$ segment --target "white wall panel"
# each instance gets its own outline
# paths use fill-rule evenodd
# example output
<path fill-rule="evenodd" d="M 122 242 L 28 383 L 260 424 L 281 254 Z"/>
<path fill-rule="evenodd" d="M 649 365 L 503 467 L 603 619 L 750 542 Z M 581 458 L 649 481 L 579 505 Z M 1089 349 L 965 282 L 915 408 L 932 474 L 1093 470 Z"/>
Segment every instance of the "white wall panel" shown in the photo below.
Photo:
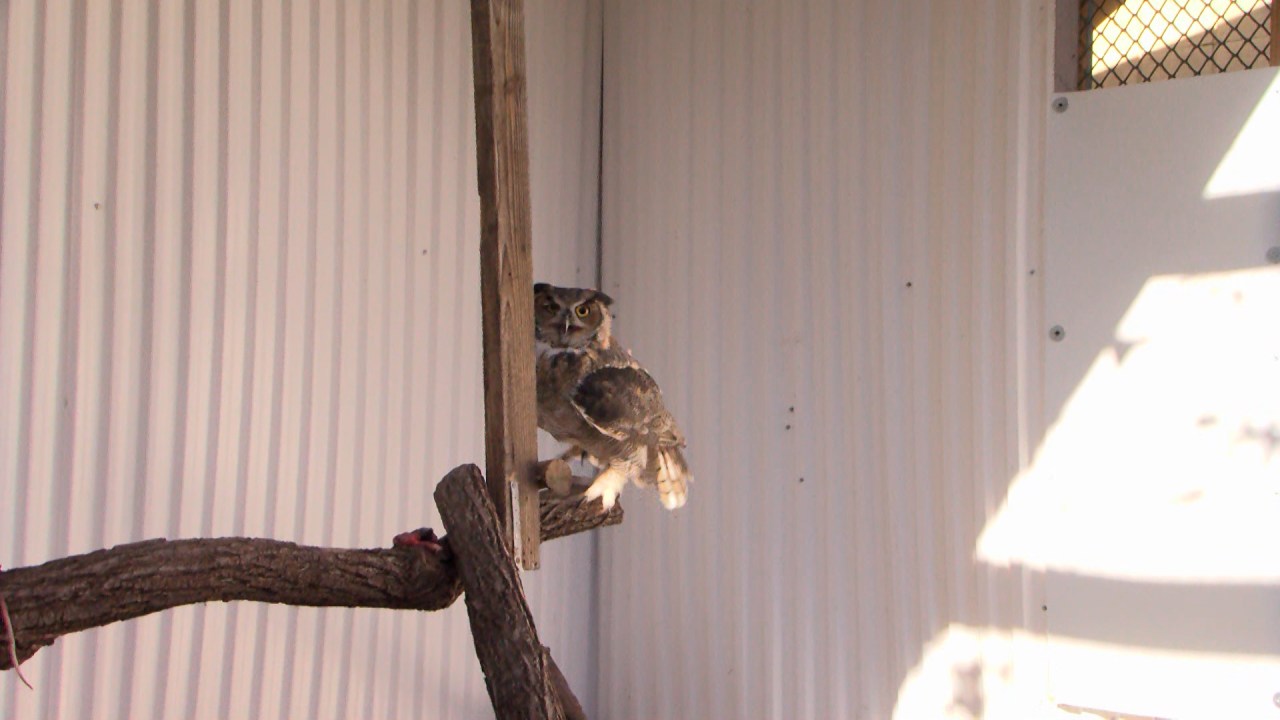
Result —
<path fill-rule="evenodd" d="M 985 565 L 975 557 L 976 542 L 1035 440 L 1020 422 L 1038 371 L 1026 362 L 1028 307 L 1034 308 L 1043 125 L 1049 80 L 1048 7 L 1040 2 L 872 2 L 763 0 L 758 2 L 606 2 L 602 276 L 617 301 L 617 333 L 654 372 L 687 432 L 696 481 L 687 508 L 668 515 L 651 494 L 630 491 L 626 524 L 601 536 L 600 707 L 602 717 L 851 718 L 1030 717 L 1016 687 L 1026 670 L 1015 661 L 1012 639 L 1027 623 L 1022 572 Z"/>
<path fill-rule="evenodd" d="M 1267 249 L 1277 244 L 1280 196 L 1280 68 L 1257 70 L 1071 94 L 1066 112 L 1048 112 L 1045 256 L 1045 326 L 1063 326 L 1065 337 L 1047 347 L 1044 422 L 1050 430 L 1032 466 L 1019 481 L 1020 492 L 1038 501 L 1000 520 L 1012 532 L 992 533 L 991 550 L 1045 571 L 1051 687 L 1059 701 L 1112 712 L 1183 718 L 1274 716 L 1280 661 L 1280 563 L 1272 550 L 1280 541 L 1280 458 L 1275 452 L 1280 429 L 1280 326 L 1273 318 L 1280 301 L 1280 267 L 1268 262 Z M 1026 525 L 1041 528 L 1044 542 L 1031 545 L 1011 542 Z"/>
<path fill-rule="evenodd" d="M 17 0 L 0 4 L 0 492 L 0 562 L 8 568 L 149 537 L 252 535 L 339 546 L 385 546 L 397 531 L 439 523 L 430 492 L 447 469 L 483 458 L 477 263 L 478 227 L 468 10 L 466 2 L 293 0 L 51 3 Z M 186 608 L 65 638 L 26 664 L 35 692 L 0 677 L 0 717 L 477 717 L 490 713 L 463 610 L 426 614 L 216 604 Z M 527 4 L 536 272 L 554 282 L 588 282 L 595 276 L 601 15 L 597 0 L 564 0 Z M 551 544 L 528 586 L 540 630 L 576 688 L 589 688 L 594 665 L 590 635 L 593 541 L 581 538 Z"/>

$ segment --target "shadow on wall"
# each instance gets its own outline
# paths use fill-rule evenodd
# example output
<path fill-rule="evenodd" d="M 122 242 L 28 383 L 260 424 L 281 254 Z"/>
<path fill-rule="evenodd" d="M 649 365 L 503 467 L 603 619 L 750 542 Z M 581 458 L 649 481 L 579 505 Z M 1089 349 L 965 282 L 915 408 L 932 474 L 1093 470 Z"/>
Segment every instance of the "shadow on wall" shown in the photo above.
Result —
<path fill-rule="evenodd" d="M 1226 114 L 1237 132 L 1222 135 L 1195 120 L 1163 112 L 1161 94 L 1182 103 L 1210 86 L 1170 88 L 1108 98 L 1072 97 L 1082 127 L 1130 102 L 1161 115 L 1153 124 L 1185 123 L 1185 131 L 1137 126 L 1080 153 L 1078 144 L 1050 151 L 1050 177 L 1068 185 L 1084 171 L 1094 182 L 1049 188 L 1045 326 L 1061 323 L 1066 333 L 1045 347 L 1045 433 L 1030 465 L 1013 480 L 1007 498 L 975 544 L 975 560 L 993 569 L 997 580 L 1042 589 L 1040 629 L 1051 699 L 1058 706 L 1166 717 L 1253 717 L 1274 715 L 1275 678 L 1280 672 L 1280 527 L 1280 395 L 1280 265 L 1268 245 L 1280 245 L 1280 139 L 1273 134 L 1280 103 L 1280 74 L 1236 81 L 1255 88 L 1242 113 L 1233 103 L 1204 103 L 1191 112 Z M 943 706 L 955 718 L 1016 717 L 1000 705 L 1015 690 L 1017 669 L 992 640 L 1019 629 L 993 626 L 979 618 L 958 617 L 935 637 L 901 687 L 895 717 L 914 717 Z M 1141 132 L 1174 144 L 1179 153 L 1139 167 L 1099 169 L 1094 155 L 1123 158 Z"/>
<path fill-rule="evenodd" d="M 1044 588 L 1050 683 L 1055 698 L 1075 705 L 1167 716 L 1231 710 L 1238 717 L 1271 710 L 1270 678 L 1280 671 L 1280 561 L 1273 551 L 1280 539 L 1280 460 L 1270 439 L 1280 426 L 1280 331 L 1264 317 L 1280 304 L 1280 268 L 1257 268 L 1151 279 L 1117 327 L 1115 345 L 1103 348 L 1046 436 L 1031 466 L 1013 482 L 1005 508 L 993 519 L 976 546 L 979 559 L 998 566 L 1033 570 Z"/>

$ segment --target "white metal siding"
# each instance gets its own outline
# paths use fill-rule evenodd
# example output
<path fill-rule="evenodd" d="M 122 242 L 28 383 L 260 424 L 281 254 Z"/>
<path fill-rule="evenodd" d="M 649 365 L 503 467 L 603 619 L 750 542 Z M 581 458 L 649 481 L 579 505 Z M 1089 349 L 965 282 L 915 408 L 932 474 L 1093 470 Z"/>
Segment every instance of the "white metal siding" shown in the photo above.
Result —
<path fill-rule="evenodd" d="M 1263 718 L 1280 714 L 1274 701 L 1280 669 L 1280 470 L 1276 441 L 1280 423 L 1280 266 L 1267 263 L 1267 249 L 1277 244 L 1280 195 L 1280 67 L 1073 94 L 1066 112 L 1048 112 L 1045 256 L 1045 325 L 1065 328 L 1063 341 L 1047 343 L 1044 421 L 1050 429 L 1032 466 L 1019 480 L 1019 493 L 1036 501 L 999 518 L 987 546 L 1014 562 L 1045 568 L 1050 685 L 1056 699 L 1073 705 L 1144 716 L 1191 718 Z M 1033 545 L 1018 541 L 1023 527 L 1039 527 L 1044 539 Z"/>
<path fill-rule="evenodd" d="M 227 1 L 50 3 L 16 0 L 0 4 L 0 502 L 0 562 L 7 568 L 149 537 L 254 535 L 336 546 L 386 546 L 397 531 L 439 523 L 430 492 L 448 468 L 483 459 L 477 259 L 478 229 L 468 10 L 466 2 Z M 440 613 L 300 609 L 246 604 L 186 608 L 61 639 L 26 665 L 35 692 L 0 677 L 0 716 L 15 718 L 162 717 L 478 717 L 490 712 L 462 606 Z M 588 281 L 595 276 L 601 13 L 597 0 L 527 3 L 536 271 L 553 282 Z M 576 688 L 593 681 L 589 629 L 593 541 L 583 537 L 547 546 L 543 570 L 527 582 L 540 630 Z"/>
<path fill-rule="evenodd" d="M 627 492 L 627 523 L 601 535 L 601 716 L 612 718 L 749 718 L 1028 717 L 1010 709 L 1016 667 L 1006 641 L 1025 625 L 1022 575 L 979 563 L 974 544 L 1025 458 L 1028 428 L 1020 424 L 1037 373 L 1021 334 L 1034 311 L 1041 147 L 1050 74 L 1047 3 L 814 0 L 699 3 L 606 1 L 602 274 L 617 306 L 616 332 L 655 373 L 686 432 L 696 481 L 687 508 L 668 515 L 649 492 Z"/>

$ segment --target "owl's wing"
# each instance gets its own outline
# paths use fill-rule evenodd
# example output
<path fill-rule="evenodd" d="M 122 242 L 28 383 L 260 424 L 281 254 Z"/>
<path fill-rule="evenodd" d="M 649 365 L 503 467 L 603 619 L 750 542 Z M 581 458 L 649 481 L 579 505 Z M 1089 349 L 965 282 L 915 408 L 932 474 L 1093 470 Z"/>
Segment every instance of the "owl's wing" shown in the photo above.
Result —
<path fill-rule="evenodd" d="M 574 407 L 588 423 L 605 435 L 621 441 L 653 438 L 659 445 L 684 445 L 684 440 L 664 404 L 659 386 L 646 371 L 633 367 L 611 367 L 597 369 L 584 376 L 573 392 L 571 399 Z"/>

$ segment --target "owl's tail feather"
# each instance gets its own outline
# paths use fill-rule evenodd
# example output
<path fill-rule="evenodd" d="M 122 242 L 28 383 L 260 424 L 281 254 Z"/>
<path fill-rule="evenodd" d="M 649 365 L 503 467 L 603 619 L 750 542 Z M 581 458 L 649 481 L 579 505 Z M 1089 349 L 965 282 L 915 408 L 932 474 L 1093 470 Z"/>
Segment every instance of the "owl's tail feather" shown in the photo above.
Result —
<path fill-rule="evenodd" d="M 658 448 L 658 465 L 656 483 L 661 502 L 669 510 L 674 510 L 684 505 L 687 499 L 689 482 L 693 479 L 682 453 L 678 447 L 671 446 Z"/>

